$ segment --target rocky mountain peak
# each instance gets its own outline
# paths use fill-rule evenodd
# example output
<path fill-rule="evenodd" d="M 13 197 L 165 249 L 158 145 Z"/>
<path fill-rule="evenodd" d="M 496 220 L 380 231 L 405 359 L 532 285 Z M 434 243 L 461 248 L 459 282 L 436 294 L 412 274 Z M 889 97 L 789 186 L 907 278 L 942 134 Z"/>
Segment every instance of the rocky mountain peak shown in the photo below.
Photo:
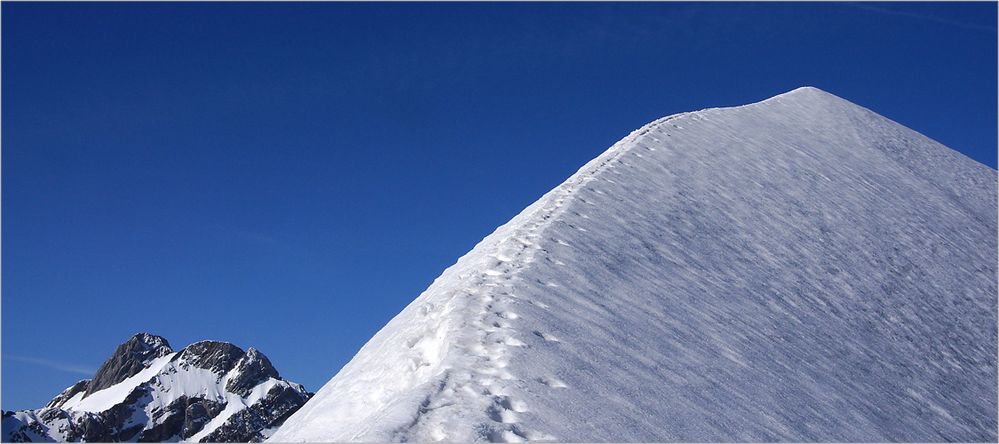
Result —
<path fill-rule="evenodd" d="M 199 368 L 210 370 L 217 374 L 222 375 L 230 371 L 245 354 L 242 349 L 228 342 L 207 340 L 194 343 L 183 349 L 173 360 Z"/>
<path fill-rule="evenodd" d="M 118 346 L 112 356 L 101 365 L 94 378 L 87 383 L 86 390 L 87 395 L 91 394 L 116 384 L 144 369 L 151 362 L 157 358 L 167 355 L 174 352 L 165 338 L 147 333 L 137 333 L 124 343 Z"/>
<path fill-rule="evenodd" d="M 0 442 L 177 442 L 261 442 L 312 396 L 303 386 L 280 378 L 277 371 L 266 356 L 251 347 L 246 351 L 230 343 L 218 341 L 200 341 L 174 353 L 167 342 L 159 336 L 140 333 L 119 346 L 112 357 L 102 366 L 94 380 L 83 380 L 64 390 L 43 408 L 3 413 Z M 92 385 L 99 387 L 92 395 L 85 391 Z"/>
<path fill-rule="evenodd" d="M 225 388 L 229 391 L 245 396 L 256 386 L 269 378 L 279 379 L 280 376 L 267 357 L 252 347 L 247 350 L 246 354 L 241 357 L 235 367 L 236 373 Z"/>

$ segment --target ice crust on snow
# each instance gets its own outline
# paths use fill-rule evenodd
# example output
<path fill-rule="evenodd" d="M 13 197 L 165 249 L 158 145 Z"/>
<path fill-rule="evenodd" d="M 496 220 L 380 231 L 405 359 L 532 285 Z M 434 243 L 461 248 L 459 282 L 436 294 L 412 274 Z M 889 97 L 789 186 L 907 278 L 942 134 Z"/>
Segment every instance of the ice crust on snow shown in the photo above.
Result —
<path fill-rule="evenodd" d="M 996 261 L 996 172 L 934 141 L 863 108 L 814 88 L 801 88 L 755 104 L 680 114 L 657 120 L 626 137 L 475 246 L 379 332 L 321 390 L 270 438 L 274 441 L 771 441 L 996 441 Z"/>

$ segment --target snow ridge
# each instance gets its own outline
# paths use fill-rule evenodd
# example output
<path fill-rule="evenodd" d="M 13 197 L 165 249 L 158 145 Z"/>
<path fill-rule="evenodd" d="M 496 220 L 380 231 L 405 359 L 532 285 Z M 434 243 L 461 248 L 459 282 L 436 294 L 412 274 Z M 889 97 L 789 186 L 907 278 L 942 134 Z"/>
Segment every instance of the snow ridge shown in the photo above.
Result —
<path fill-rule="evenodd" d="M 496 380 L 513 381 L 506 357 L 509 348 L 525 346 L 516 324 L 519 315 L 510 307 L 518 297 L 511 292 L 509 284 L 523 268 L 535 261 L 540 248 L 537 242 L 564 209 L 564 203 L 585 184 L 597 179 L 601 172 L 622 162 L 619 158 L 635 146 L 635 141 L 666 122 L 689 113 L 682 113 L 659 119 L 640 128 L 585 165 L 575 174 L 484 239 L 433 282 L 431 286 L 388 324 L 401 328 L 380 331 L 322 391 L 346 390 L 343 396 L 316 400 L 314 411 L 322 413 L 293 416 L 270 440 L 395 441 L 419 440 L 425 436 L 433 440 L 454 439 L 444 433 L 453 425 L 452 413 L 435 414 L 439 409 L 457 405 L 478 405 L 483 416 L 493 419 L 459 440 L 519 441 L 553 439 L 548 435 L 519 427 L 515 417 L 529 408 L 521 401 L 490 388 Z M 309 421 L 346 431 L 343 435 L 298 435 L 293 438 L 285 431 L 302 431 L 301 424 Z M 394 361 L 393 356 L 407 356 L 405 371 L 399 372 L 387 369 L 371 372 L 369 366 L 378 366 L 379 362 Z M 414 387 L 428 387 L 429 395 L 417 398 L 405 390 Z M 543 382 L 554 389 L 564 388 L 565 384 L 553 376 Z M 550 341 L 559 341 L 553 336 L 538 331 L 530 333 Z M 397 423 L 397 427 L 387 431 L 374 428 L 384 423 Z"/>
<path fill-rule="evenodd" d="M 637 130 L 586 165 L 564 183 L 539 200 L 538 205 L 530 207 L 510 223 L 499 229 L 482 243 L 489 245 L 476 267 L 485 271 L 459 275 L 467 283 L 462 291 L 470 302 L 465 314 L 469 320 L 461 326 L 473 334 L 454 345 L 454 356 L 466 361 L 454 367 L 474 369 L 474 373 L 456 372 L 449 367 L 436 377 L 437 387 L 422 401 L 413 421 L 395 430 L 391 439 L 398 441 L 420 440 L 423 430 L 434 440 L 446 439 L 447 424 L 427 413 L 439 408 L 457 404 L 456 394 L 463 391 L 479 398 L 474 401 L 485 405 L 484 412 L 490 419 L 501 424 L 480 428 L 474 439 L 487 439 L 494 442 L 517 442 L 525 440 L 551 440 L 555 437 L 518 426 L 517 414 L 528 411 L 527 403 L 490 388 L 495 380 L 509 381 L 516 378 L 508 368 L 508 350 L 512 347 L 523 347 L 527 344 L 517 337 L 526 333 L 517 327 L 518 315 L 511 305 L 518 297 L 509 284 L 523 268 L 535 261 L 540 253 L 547 253 L 537 242 L 565 209 L 564 204 L 587 183 L 597 179 L 604 170 L 622 162 L 620 158 L 636 146 L 634 142 L 678 115 L 660 119 Z M 442 337 L 432 334 L 408 340 L 416 347 L 428 340 L 437 342 L 433 349 L 444 348 Z M 433 306 L 428 303 L 419 312 L 426 317 L 440 318 L 442 313 L 434 313 Z M 554 376 L 543 382 L 554 389 L 566 388 L 564 384 Z M 559 342 L 554 335 L 536 331 L 530 333 L 548 341 Z M 553 282 L 540 284 L 554 286 Z"/>
<path fill-rule="evenodd" d="M 274 441 L 733 441 L 883 441 L 994 440 L 996 433 L 996 176 L 994 171 L 889 120 L 816 88 L 801 88 L 752 105 L 711 109 L 665 117 L 636 130 L 484 239 L 377 333 L 331 381 L 269 438 Z"/>

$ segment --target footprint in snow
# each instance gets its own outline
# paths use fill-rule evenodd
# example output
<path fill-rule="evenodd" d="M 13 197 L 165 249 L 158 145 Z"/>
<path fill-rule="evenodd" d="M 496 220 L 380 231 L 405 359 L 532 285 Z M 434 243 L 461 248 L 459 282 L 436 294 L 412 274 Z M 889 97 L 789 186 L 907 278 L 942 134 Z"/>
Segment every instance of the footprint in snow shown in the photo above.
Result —
<path fill-rule="evenodd" d="M 548 309 L 549 307 L 549 305 L 539 301 L 527 301 L 530 303 L 543 309 Z M 561 264 L 559 265 L 563 265 L 565 264 Z"/>
<path fill-rule="evenodd" d="M 555 388 L 566 388 L 568 387 L 566 383 L 559 379 L 554 377 L 541 377 L 538 381 L 550 387 Z"/>
<path fill-rule="evenodd" d="M 497 396 L 496 402 L 502 407 L 509 410 L 520 413 L 526 412 L 527 408 L 525 403 L 519 400 L 513 399 L 508 396 Z"/>
<path fill-rule="evenodd" d="M 504 253 L 498 253 L 494 256 L 499 262 L 503 263 L 512 261 L 513 259 L 511 255 Z"/>
<path fill-rule="evenodd" d="M 506 338 L 502 340 L 502 343 L 509 346 L 521 347 L 526 345 L 525 343 L 513 337 L 506 337 Z"/>
<path fill-rule="evenodd" d="M 497 430 L 490 434 L 489 439 L 492 442 L 516 443 L 521 442 L 525 442 L 527 439 L 525 435 L 514 430 Z"/>
<path fill-rule="evenodd" d="M 560 342 L 556 337 L 550 334 L 545 333 L 538 331 L 533 331 L 533 334 L 547 341 L 556 342 Z"/>
<path fill-rule="evenodd" d="M 487 409 L 487 413 L 492 420 L 498 422 L 506 424 L 516 423 L 517 419 L 515 413 L 509 410 L 500 407 L 496 405 L 492 405 Z"/>

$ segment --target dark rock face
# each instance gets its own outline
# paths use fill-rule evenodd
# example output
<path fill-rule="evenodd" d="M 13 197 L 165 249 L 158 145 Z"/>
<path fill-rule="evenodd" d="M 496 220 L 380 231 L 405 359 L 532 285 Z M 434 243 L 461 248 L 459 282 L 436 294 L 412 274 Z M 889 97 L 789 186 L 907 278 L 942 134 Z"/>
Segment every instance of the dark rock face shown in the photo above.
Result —
<path fill-rule="evenodd" d="M 135 412 L 139 410 L 152 399 L 149 388 L 142 385 L 131 392 L 124 401 L 100 413 L 88 413 L 75 421 L 85 430 L 80 440 L 90 442 L 118 442 L 135 440 L 143 429 L 145 424 L 131 424 L 130 420 Z"/>
<path fill-rule="evenodd" d="M 228 391 L 244 396 L 248 395 L 254 387 L 270 378 L 278 379 L 279 375 L 277 371 L 272 365 L 267 357 L 260 353 L 255 349 L 251 347 L 243 357 L 238 361 L 236 366 L 237 370 L 237 376 L 229 381 L 226 387 Z"/>
<path fill-rule="evenodd" d="M 155 359 L 169 354 L 173 352 L 168 343 L 164 338 L 146 333 L 140 333 L 135 335 L 123 344 L 119 345 L 112 356 L 102 364 L 95 376 L 87 385 L 86 393 L 91 394 L 116 384 L 144 369 L 151 362 Z"/>
<path fill-rule="evenodd" d="M 3 426 L 4 430 L 4 441 L 17 442 L 29 442 L 46 437 L 47 429 L 55 428 L 62 441 L 111 442 L 128 441 L 138 433 L 139 429 L 121 430 L 120 426 L 113 423 L 114 415 L 106 412 L 101 414 L 84 412 L 77 413 L 57 408 L 44 408 L 35 412 L 35 417 L 27 421 L 22 421 L 15 417 L 15 412 L 4 412 Z"/>
<path fill-rule="evenodd" d="M 190 398 L 182 396 L 164 409 L 153 412 L 154 421 L 159 423 L 155 426 L 142 432 L 139 438 L 139 442 L 163 442 L 178 436 L 183 439 L 187 439 L 201 430 L 211 419 L 225 408 L 225 404 L 201 398 Z"/>
<path fill-rule="evenodd" d="M 284 381 L 266 356 L 251 347 L 245 352 L 235 345 L 217 341 L 204 341 L 193 344 L 180 351 L 156 374 L 130 391 L 124 400 L 100 412 L 77 411 L 72 409 L 79 400 L 67 402 L 80 393 L 89 396 L 89 387 L 109 387 L 145 369 L 154 359 L 174 353 L 162 337 L 139 333 L 117 348 L 113 356 L 105 362 L 94 379 L 80 381 L 58 395 L 43 409 L 18 412 L 3 412 L 3 441 L 25 442 L 42 440 L 100 442 L 155 442 L 189 440 L 200 432 L 218 415 L 226 409 L 228 402 L 237 402 L 241 409 L 228 418 L 223 424 L 201 438 L 201 442 L 259 442 L 267 437 L 266 430 L 276 428 L 312 396 L 300 385 Z M 198 381 L 206 387 L 187 388 L 174 385 L 177 377 L 187 381 Z M 184 389 L 194 390 L 190 393 L 176 392 Z"/>
<path fill-rule="evenodd" d="M 286 387 L 276 386 L 270 390 L 265 398 L 253 406 L 238 412 L 231 417 L 221 426 L 201 440 L 201 442 L 260 442 L 266 438 L 261 431 L 280 425 L 310 398 L 312 394 Z"/>
<path fill-rule="evenodd" d="M 198 399 L 193 402 L 189 402 L 184 414 L 185 421 L 181 432 L 181 436 L 186 439 L 198 432 L 213 418 L 225 408 L 225 404 L 219 403 L 204 399 Z"/>
<path fill-rule="evenodd" d="M 173 358 L 173 361 L 181 361 L 199 368 L 213 371 L 218 374 L 223 375 L 233 368 L 244 353 L 243 350 L 230 343 L 217 341 L 201 341 L 184 348 L 178 355 Z"/>

